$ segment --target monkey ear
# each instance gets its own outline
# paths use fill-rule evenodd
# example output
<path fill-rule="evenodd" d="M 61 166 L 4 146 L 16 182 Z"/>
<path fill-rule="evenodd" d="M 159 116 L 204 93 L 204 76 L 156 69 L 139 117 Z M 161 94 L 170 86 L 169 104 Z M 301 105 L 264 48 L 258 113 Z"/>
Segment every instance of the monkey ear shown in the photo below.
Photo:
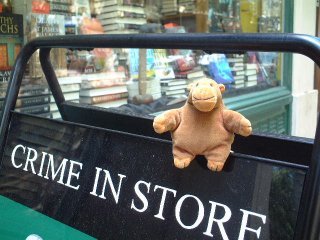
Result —
<path fill-rule="evenodd" d="M 225 86 L 222 84 L 218 84 L 218 88 L 219 87 L 221 93 L 224 93 L 225 91 Z"/>
<path fill-rule="evenodd" d="M 193 89 L 194 83 L 190 83 L 189 85 L 188 83 L 187 90 L 190 91 L 191 91 L 192 87 Z"/>

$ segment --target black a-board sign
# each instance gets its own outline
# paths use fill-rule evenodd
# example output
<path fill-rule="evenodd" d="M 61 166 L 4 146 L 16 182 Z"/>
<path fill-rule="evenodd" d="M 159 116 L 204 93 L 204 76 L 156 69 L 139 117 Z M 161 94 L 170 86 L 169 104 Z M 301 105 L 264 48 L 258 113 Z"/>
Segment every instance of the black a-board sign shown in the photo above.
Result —
<path fill-rule="evenodd" d="M 1 195 L 38 211 L 58 221 L 99 239 L 266 239 L 292 239 L 297 218 L 302 188 L 306 173 L 304 167 L 258 161 L 251 157 L 243 155 L 231 155 L 228 160 L 228 165 L 232 165 L 232 170 L 217 173 L 207 170 L 204 158 L 199 157 L 185 170 L 176 169 L 173 164 L 170 141 L 71 123 L 40 118 L 13 112 L 3 158 L 0 179 Z"/>

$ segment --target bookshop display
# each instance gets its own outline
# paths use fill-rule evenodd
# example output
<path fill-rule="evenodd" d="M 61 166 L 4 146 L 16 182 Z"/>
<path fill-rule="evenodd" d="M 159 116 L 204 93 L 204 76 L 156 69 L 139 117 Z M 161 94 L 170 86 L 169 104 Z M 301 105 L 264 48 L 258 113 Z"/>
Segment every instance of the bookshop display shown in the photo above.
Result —
<path fill-rule="evenodd" d="M 283 2 L 272 0 L 230 0 L 226 1 L 216 0 L 160 0 L 34 0 L 12 1 L 0 1 L 0 21 L 1 27 L 0 48 L 1 106 L 13 63 L 23 44 L 37 37 L 45 36 L 87 34 L 102 34 L 179 33 L 183 34 L 197 32 L 219 33 L 226 32 L 283 32 L 282 21 Z M 217 83 L 226 85 L 225 97 L 281 86 L 282 64 L 282 55 L 277 53 L 253 52 L 234 54 L 220 54 L 189 50 L 137 49 L 95 49 L 86 51 L 53 49 L 51 60 L 66 100 L 101 107 L 113 107 L 157 101 L 162 98 L 173 100 L 180 99 L 182 103 L 187 97 L 189 84 L 204 78 L 213 78 Z M 19 111 L 55 118 L 61 117 L 51 95 L 40 66 L 39 54 L 37 51 L 30 61 L 23 80 L 24 93 L 19 94 L 19 101 L 16 106 Z"/>

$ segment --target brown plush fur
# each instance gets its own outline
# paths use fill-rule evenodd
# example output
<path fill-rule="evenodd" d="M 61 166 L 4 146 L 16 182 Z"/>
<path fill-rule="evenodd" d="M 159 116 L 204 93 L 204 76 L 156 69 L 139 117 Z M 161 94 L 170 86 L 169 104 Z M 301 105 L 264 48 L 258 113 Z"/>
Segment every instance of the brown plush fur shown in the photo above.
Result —
<path fill-rule="evenodd" d="M 218 84 L 214 81 L 210 79 L 203 79 L 192 84 L 188 99 L 184 106 L 178 109 L 169 110 L 158 116 L 154 120 L 153 124 L 154 130 L 158 133 L 162 133 L 168 131 L 172 133 L 174 163 L 176 167 L 183 168 L 187 167 L 196 155 L 204 155 L 208 161 L 207 165 L 210 170 L 215 171 L 221 171 L 230 152 L 232 143 L 234 139 L 234 133 L 239 134 L 243 136 L 247 136 L 251 134 L 252 130 L 250 121 L 240 114 L 234 111 L 226 109 L 222 100 L 222 94 L 225 89 L 224 85 Z"/>

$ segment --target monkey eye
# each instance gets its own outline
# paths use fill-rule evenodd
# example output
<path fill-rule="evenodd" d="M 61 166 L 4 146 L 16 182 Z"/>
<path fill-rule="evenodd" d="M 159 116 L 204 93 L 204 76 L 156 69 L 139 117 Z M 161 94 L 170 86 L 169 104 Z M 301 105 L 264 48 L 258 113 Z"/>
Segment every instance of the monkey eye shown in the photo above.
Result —
<path fill-rule="evenodd" d="M 197 82 L 196 87 L 199 86 L 199 82 L 198 84 Z"/>
<path fill-rule="evenodd" d="M 210 86 L 213 87 L 213 85 L 214 84 L 210 83 Z"/>

